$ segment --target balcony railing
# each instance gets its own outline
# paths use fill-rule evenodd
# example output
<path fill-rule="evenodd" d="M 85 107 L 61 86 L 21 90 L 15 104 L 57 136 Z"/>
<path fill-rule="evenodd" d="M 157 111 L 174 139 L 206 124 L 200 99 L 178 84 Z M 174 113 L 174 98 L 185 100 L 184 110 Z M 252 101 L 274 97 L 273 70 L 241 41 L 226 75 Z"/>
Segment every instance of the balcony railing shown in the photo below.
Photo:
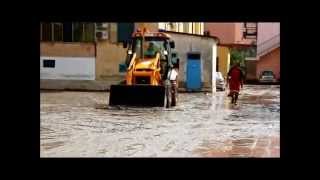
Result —
<path fill-rule="evenodd" d="M 246 39 L 256 39 L 257 37 L 257 23 L 244 23 L 243 36 Z"/>

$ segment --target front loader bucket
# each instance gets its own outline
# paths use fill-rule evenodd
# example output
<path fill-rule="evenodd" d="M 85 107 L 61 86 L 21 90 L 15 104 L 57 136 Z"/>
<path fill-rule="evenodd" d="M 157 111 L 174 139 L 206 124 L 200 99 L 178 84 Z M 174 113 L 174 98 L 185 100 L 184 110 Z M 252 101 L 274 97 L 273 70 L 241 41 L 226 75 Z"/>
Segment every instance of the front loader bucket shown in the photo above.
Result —
<path fill-rule="evenodd" d="M 110 92 L 109 101 L 109 105 L 112 106 L 117 105 L 138 106 L 147 106 L 158 107 L 162 107 L 164 106 L 165 94 L 165 87 L 163 86 L 140 85 L 139 85 L 111 85 Z"/>

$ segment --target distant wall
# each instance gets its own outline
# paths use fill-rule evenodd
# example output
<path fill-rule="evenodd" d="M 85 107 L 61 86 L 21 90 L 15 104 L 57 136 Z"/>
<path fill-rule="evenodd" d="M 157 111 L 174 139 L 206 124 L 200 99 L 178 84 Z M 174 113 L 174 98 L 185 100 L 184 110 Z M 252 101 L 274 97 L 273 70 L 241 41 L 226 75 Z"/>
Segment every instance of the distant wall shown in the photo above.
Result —
<path fill-rule="evenodd" d="M 221 44 L 222 43 L 227 44 L 231 43 L 235 43 L 235 34 L 236 26 L 235 28 L 236 23 L 205 23 L 204 25 L 204 29 L 205 31 L 209 31 L 211 36 L 217 36 L 219 39 Z"/>
<path fill-rule="evenodd" d="M 95 78 L 95 57 L 54 57 L 52 56 L 48 57 L 44 56 L 40 56 L 40 79 L 51 79 L 72 80 L 94 80 Z M 54 67 L 45 67 L 44 63 L 47 59 L 54 62 Z"/>
<path fill-rule="evenodd" d="M 95 45 L 94 43 L 90 43 L 68 42 L 41 42 L 40 45 L 40 52 L 41 56 L 47 56 L 66 57 L 95 57 Z"/>
<path fill-rule="evenodd" d="M 122 47 L 122 43 L 118 43 L 116 38 L 117 34 L 116 23 L 110 23 L 110 38 L 107 40 L 99 41 L 95 43 L 70 42 L 40 42 L 40 60 L 41 66 L 40 70 L 41 74 L 41 79 L 59 79 L 64 80 L 69 79 L 78 80 L 76 79 L 91 80 L 100 80 L 119 79 L 119 81 L 125 76 L 119 72 L 119 64 L 124 63 L 126 55 L 126 50 Z M 56 59 L 56 68 L 42 68 L 43 59 Z"/>
<path fill-rule="evenodd" d="M 117 77 L 120 79 L 125 76 L 123 74 L 119 73 L 119 64 L 125 62 L 126 54 L 126 49 L 123 48 L 122 43 L 99 42 L 97 45 L 96 69 L 96 79 L 99 80 L 108 80 L 108 79 Z"/>
<path fill-rule="evenodd" d="M 270 39 L 275 36 L 280 34 L 280 23 L 258 23 L 258 32 L 257 43 L 258 45 Z"/>
<path fill-rule="evenodd" d="M 245 63 L 246 65 L 246 80 L 251 80 L 249 81 L 258 80 L 256 73 L 257 71 L 257 62 L 256 58 L 252 59 L 246 59 Z"/>
<path fill-rule="evenodd" d="M 265 55 L 260 57 L 260 58 L 257 64 L 257 77 L 259 77 L 260 73 L 265 70 L 272 70 L 278 80 L 280 77 L 280 47 L 279 47 Z"/>

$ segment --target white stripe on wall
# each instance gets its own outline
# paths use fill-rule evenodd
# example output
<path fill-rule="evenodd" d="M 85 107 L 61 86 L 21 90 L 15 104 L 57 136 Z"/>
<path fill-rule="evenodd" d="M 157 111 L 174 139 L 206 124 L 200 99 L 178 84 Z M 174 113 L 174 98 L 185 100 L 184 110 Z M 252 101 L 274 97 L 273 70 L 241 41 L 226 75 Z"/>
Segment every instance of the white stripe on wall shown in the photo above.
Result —
<path fill-rule="evenodd" d="M 40 59 L 40 79 L 51 79 L 72 80 L 95 80 L 95 57 L 51 57 L 41 56 Z M 43 67 L 43 60 L 55 60 L 55 67 L 53 68 Z"/>

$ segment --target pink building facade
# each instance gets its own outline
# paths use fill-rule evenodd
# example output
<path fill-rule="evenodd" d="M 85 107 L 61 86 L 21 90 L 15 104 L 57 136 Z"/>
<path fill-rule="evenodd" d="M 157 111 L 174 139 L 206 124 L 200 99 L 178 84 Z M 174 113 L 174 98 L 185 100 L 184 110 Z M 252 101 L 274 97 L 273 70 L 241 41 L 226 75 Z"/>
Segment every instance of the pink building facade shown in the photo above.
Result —
<path fill-rule="evenodd" d="M 258 45 L 276 36 L 280 36 L 280 23 L 258 23 L 258 32 L 257 43 Z"/>
<path fill-rule="evenodd" d="M 205 23 L 204 26 L 204 31 L 210 33 L 210 35 L 215 36 L 219 38 L 221 44 L 242 44 L 246 45 L 255 44 L 256 42 L 256 32 L 257 26 L 256 28 L 256 23 L 241 23 L 236 22 L 232 23 Z"/>
<path fill-rule="evenodd" d="M 272 70 L 275 75 L 277 79 L 280 79 L 280 23 L 258 23 L 257 45 L 257 59 L 256 74 L 258 79 L 262 71 L 267 70 Z"/>

